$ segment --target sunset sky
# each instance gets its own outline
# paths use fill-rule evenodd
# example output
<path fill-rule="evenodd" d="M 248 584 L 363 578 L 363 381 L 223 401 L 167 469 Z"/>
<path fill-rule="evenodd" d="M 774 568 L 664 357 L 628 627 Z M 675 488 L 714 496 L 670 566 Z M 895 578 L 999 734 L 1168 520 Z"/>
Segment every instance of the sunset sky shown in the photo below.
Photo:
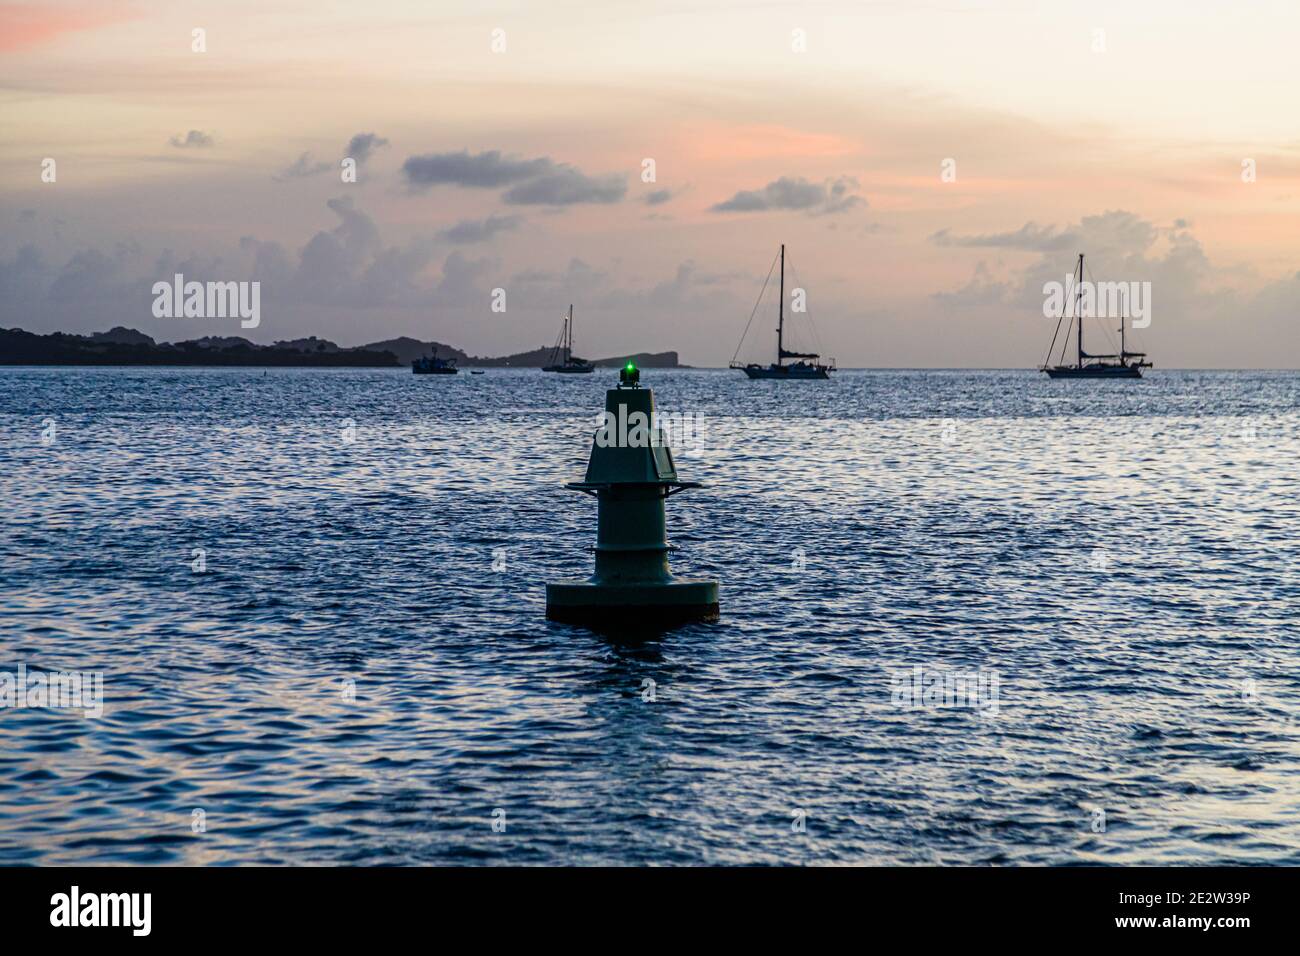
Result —
<path fill-rule="evenodd" d="M 690 365 L 723 365 L 730 359 L 779 243 L 785 242 L 825 353 L 844 366 L 1033 366 L 1042 361 L 1054 324 L 1043 316 L 1043 281 L 1063 278 L 1083 251 L 1095 278 L 1152 282 L 1152 326 L 1138 335 L 1159 367 L 1300 367 L 1300 7 L 1292 2 L 924 2 L 803 3 L 591 0 L 536 3 L 188 1 L 0 3 L 0 327 L 87 332 L 124 324 L 165 340 L 241 333 L 262 343 L 316 333 L 348 346 L 399 335 L 436 339 L 484 356 L 549 345 L 570 302 L 576 307 L 578 352 L 588 358 L 675 348 Z M 262 326 L 246 333 L 236 320 L 155 319 L 150 286 L 178 272 L 196 280 L 260 279 Z M 341 182 L 340 160 L 357 159 L 358 182 Z M 506 289 L 506 312 L 491 311 L 491 289 Z M 42 182 L 44 159 L 56 160 L 56 182 Z M 655 182 L 642 182 L 643 159 L 654 159 Z M 206 51 L 192 51 L 194 29 L 204 30 Z"/>

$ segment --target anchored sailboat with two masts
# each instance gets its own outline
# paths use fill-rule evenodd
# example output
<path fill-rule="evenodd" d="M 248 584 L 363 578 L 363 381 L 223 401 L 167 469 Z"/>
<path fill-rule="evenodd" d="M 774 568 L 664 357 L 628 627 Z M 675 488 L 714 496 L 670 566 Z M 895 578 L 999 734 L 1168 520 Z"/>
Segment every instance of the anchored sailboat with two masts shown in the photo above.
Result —
<path fill-rule="evenodd" d="M 594 372 L 595 365 L 573 355 L 573 307 L 571 303 L 563 323 L 559 339 L 551 351 L 548 364 L 541 371 L 571 374 L 582 374 Z"/>
<path fill-rule="evenodd" d="M 1049 365 L 1069 307 L 1068 299 L 1063 305 L 1046 361 L 1040 368 L 1052 378 L 1137 379 L 1142 377 L 1141 368 L 1152 368 L 1152 363 L 1146 360 L 1146 353 L 1127 350 L 1125 332 L 1127 309 L 1121 309 L 1119 332 L 1120 344 L 1118 353 L 1100 354 L 1088 353 L 1084 348 L 1083 325 L 1084 253 L 1079 253 L 1075 273 L 1075 307 L 1067 325 L 1057 365 Z M 1074 364 L 1066 364 L 1066 353 L 1071 337 L 1071 330 L 1075 333 L 1076 352 Z"/>
<path fill-rule="evenodd" d="M 792 351 L 785 348 L 784 309 L 785 247 L 782 243 L 779 254 L 780 268 L 780 293 L 778 309 L 777 344 L 777 360 L 766 366 L 756 363 L 740 364 L 736 360 L 771 277 L 771 268 L 747 325 L 729 367 L 742 370 L 751 379 L 793 380 L 828 379 L 830 372 L 835 370 L 834 359 L 823 365 L 817 361 L 821 356 L 817 353 Z M 787 364 L 786 359 L 796 360 Z"/>

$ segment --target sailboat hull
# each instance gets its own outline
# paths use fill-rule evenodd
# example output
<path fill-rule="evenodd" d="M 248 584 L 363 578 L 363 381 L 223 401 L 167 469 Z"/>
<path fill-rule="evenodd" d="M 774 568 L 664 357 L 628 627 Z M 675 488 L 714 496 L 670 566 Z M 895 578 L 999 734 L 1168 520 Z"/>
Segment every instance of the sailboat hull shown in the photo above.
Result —
<path fill-rule="evenodd" d="M 1063 366 L 1054 367 L 1043 369 L 1051 379 L 1139 379 L 1143 377 L 1138 366 L 1100 365 L 1094 364 L 1081 367 Z"/>
<path fill-rule="evenodd" d="M 818 365 L 807 365 L 802 363 L 795 365 L 784 365 L 772 364 L 768 366 L 753 364 L 741 367 L 749 379 L 779 380 L 824 380 L 829 378 L 830 367 Z"/>
<path fill-rule="evenodd" d="M 548 366 L 543 368 L 542 371 L 564 374 L 588 374 L 594 372 L 594 366 L 578 366 Z"/>

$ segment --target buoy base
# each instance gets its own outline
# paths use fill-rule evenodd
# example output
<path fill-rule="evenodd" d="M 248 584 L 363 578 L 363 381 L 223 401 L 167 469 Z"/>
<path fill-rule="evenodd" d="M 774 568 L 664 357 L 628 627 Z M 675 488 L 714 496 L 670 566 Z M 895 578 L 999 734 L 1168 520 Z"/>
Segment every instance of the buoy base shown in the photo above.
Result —
<path fill-rule="evenodd" d="M 720 613 L 717 582 L 706 580 L 675 580 L 669 583 L 612 585 L 573 580 L 547 583 L 547 619 L 570 623 L 589 625 L 619 625 L 635 626 L 673 624 L 701 620 L 716 620 Z"/>

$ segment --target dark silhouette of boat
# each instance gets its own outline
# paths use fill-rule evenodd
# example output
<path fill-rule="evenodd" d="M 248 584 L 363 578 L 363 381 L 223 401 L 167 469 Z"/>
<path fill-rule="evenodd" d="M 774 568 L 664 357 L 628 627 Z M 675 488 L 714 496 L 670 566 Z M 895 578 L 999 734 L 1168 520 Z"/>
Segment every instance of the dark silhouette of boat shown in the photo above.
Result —
<path fill-rule="evenodd" d="M 821 356 L 817 353 L 805 353 L 788 350 L 784 346 L 784 300 L 785 244 L 780 247 L 780 289 L 778 309 L 777 346 L 777 361 L 766 366 L 756 363 L 741 364 L 735 361 L 766 288 L 771 275 L 770 269 L 750 320 L 730 364 L 731 368 L 743 370 L 750 379 L 788 380 L 828 379 L 830 372 L 835 370 L 834 359 L 823 365 L 817 361 Z M 784 359 L 796 359 L 787 365 Z"/>
<path fill-rule="evenodd" d="M 541 371 L 568 374 L 585 374 L 594 372 L 595 365 L 574 356 L 572 351 L 573 341 L 573 307 L 571 303 L 562 327 L 560 336 L 549 357 L 549 364 L 543 367 Z"/>
<path fill-rule="evenodd" d="M 1044 363 L 1040 368 L 1052 379 L 1141 379 L 1141 368 L 1152 368 L 1152 363 L 1146 360 L 1146 352 L 1127 351 L 1125 337 L 1125 316 L 1121 315 L 1119 331 L 1120 347 L 1119 353 L 1093 354 L 1084 350 L 1082 304 L 1084 265 L 1084 253 L 1079 253 L 1075 272 L 1076 284 L 1075 310 L 1067 325 L 1060 358 L 1055 366 Z M 1065 350 L 1068 346 L 1072 326 L 1075 331 L 1076 349 L 1075 364 L 1065 364 Z M 1061 329 L 1061 323 L 1065 321 L 1068 302 L 1062 304 L 1062 311 L 1048 353 L 1049 361 Z"/>
<path fill-rule="evenodd" d="M 437 355 L 437 349 L 435 345 L 432 356 L 425 356 L 415 359 L 412 363 L 412 370 L 414 374 L 438 374 L 442 375 L 457 374 L 459 370 L 455 366 L 456 359 L 440 359 Z"/>

